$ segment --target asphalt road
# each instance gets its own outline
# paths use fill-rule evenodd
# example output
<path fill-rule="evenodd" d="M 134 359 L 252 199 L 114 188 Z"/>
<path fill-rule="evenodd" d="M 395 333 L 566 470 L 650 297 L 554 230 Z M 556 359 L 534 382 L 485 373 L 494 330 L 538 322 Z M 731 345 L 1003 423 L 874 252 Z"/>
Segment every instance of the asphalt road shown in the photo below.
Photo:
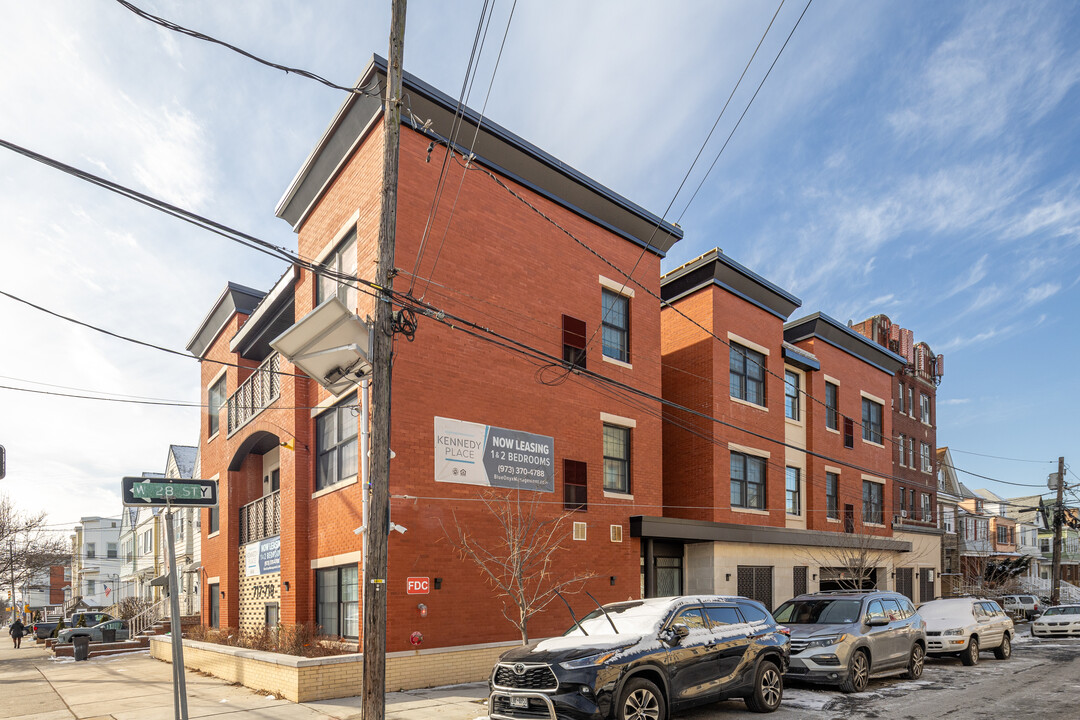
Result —
<path fill-rule="evenodd" d="M 955 720 L 1038 718 L 1044 720 L 1080 718 L 1080 639 L 1032 639 L 1024 627 L 1014 643 L 1012 658 L 998 662 L 990 651 L 983 652 L 976 666 L 966 667 L 954 658 L 928 658 L 923 676 L 917 681 L 890 678 L 872 681 L 864 693 L 846 695 L 836 690 L 791 682 L 785 688 L 783 703 L 778 711 L 767 716 L 750 713 L 742 701 L 728 701 L 677 714 L 672 720 L 735 720 L 743 718 L 834 720 L 841 718 L 881 718 L 889 720 L 924 720 L 928 718 Z"/>

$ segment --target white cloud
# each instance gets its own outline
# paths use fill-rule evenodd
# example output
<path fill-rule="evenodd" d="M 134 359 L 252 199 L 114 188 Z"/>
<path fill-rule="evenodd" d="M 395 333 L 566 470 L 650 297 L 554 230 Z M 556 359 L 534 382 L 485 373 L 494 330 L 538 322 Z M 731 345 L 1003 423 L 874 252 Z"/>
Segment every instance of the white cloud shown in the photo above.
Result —
<path fill-rule="evenodd" d="M 1028 306 L 1040 303 L 1051 297 L 1060 291 L 1061 287 L 1058 283 L 1048 282 L 1032 288 L 1028 289 L 1024 296 L 1024 304 Z"/>

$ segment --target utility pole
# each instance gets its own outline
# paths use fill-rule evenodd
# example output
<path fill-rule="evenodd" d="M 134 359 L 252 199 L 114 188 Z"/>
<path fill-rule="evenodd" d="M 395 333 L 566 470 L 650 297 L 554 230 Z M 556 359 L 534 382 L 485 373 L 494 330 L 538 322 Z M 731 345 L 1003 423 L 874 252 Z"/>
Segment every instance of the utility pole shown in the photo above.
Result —
<path fill-rule="evenodd" d="M 14 623 L 16 619 L 16 598 L 15 575 L 14 566 L 15 568 L 15 558 L 14 537 L 9 539 L 9 554 L 11 582 L 12 617 L 11 622 Z"/>
<path fill-rule="evenodd" d="M 1062 530 L 1064 517 L 1063 496 L 1065 470 L 1064 465 L 1064 457 L 1059 457 L 1057 479 L 1058 479 L 1056 501 L 1054 508 L 1054 538 L 1052 560 L 1052 582 L 1050 604 L 1054 605 L 1058 604 L 1061 578 Z"/>
<path fill-rule="evenodd" d="M 363 605 L 363 661 L 362 716 L 365 720 L 383 720 L 385 713 L 385 669 L 389 504 L 391 368 L 393 341 L 393 306 L 387 290 L 392 289 L 393 279 L 401 109 L 403 50 L 406 14 L 406 0 L 392 0 L 392 9 L 384 116 L 384 164 L 376 278 L 376 285 L 384 289 L 376 300 L 372 354 L 372 415 L 370 487 L 369 518 L 365 529 L 364 574 L 366 585 L 362 590 L 366 599 Z"/>

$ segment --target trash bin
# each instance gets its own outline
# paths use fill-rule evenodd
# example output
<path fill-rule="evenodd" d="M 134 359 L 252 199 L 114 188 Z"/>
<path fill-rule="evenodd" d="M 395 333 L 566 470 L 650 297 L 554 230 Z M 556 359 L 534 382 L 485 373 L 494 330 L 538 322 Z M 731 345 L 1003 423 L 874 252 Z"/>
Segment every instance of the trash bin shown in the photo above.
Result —
<path fill-rule="evenodd" d="M 116 642 L 116 634 L 117 632 L 115 628 L 110 629 L 106 628 L 107 629 L 102 629 L 102 643 L 109 643 Z"/>
<path fill-rule="evenodd" d="M 90 642 L 90 638 L 87 636 L 78 636 L 73 638 L 74 654 L 75 661 L 83 661 L 88 659 L 90 650 L 89 648 Z"/>

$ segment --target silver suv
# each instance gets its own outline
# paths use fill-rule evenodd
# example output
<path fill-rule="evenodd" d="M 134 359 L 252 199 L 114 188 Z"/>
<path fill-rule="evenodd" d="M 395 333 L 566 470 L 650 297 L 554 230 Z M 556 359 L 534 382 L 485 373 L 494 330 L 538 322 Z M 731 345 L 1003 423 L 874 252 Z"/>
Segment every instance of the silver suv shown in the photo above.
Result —
<path fill-rule="evenodd" d="M 807 682 L 836 685 L 844 692 L 862 692 L 870 678 L 903 673 L 910 679 L 921 678 L 927 647 L 925 623 L 908 598 L 898 593 L 883 591 L 841 591 L 804 594 L 782 604 L 773 614 L 778 621 L 791 629 L 789 677 Z"/>

